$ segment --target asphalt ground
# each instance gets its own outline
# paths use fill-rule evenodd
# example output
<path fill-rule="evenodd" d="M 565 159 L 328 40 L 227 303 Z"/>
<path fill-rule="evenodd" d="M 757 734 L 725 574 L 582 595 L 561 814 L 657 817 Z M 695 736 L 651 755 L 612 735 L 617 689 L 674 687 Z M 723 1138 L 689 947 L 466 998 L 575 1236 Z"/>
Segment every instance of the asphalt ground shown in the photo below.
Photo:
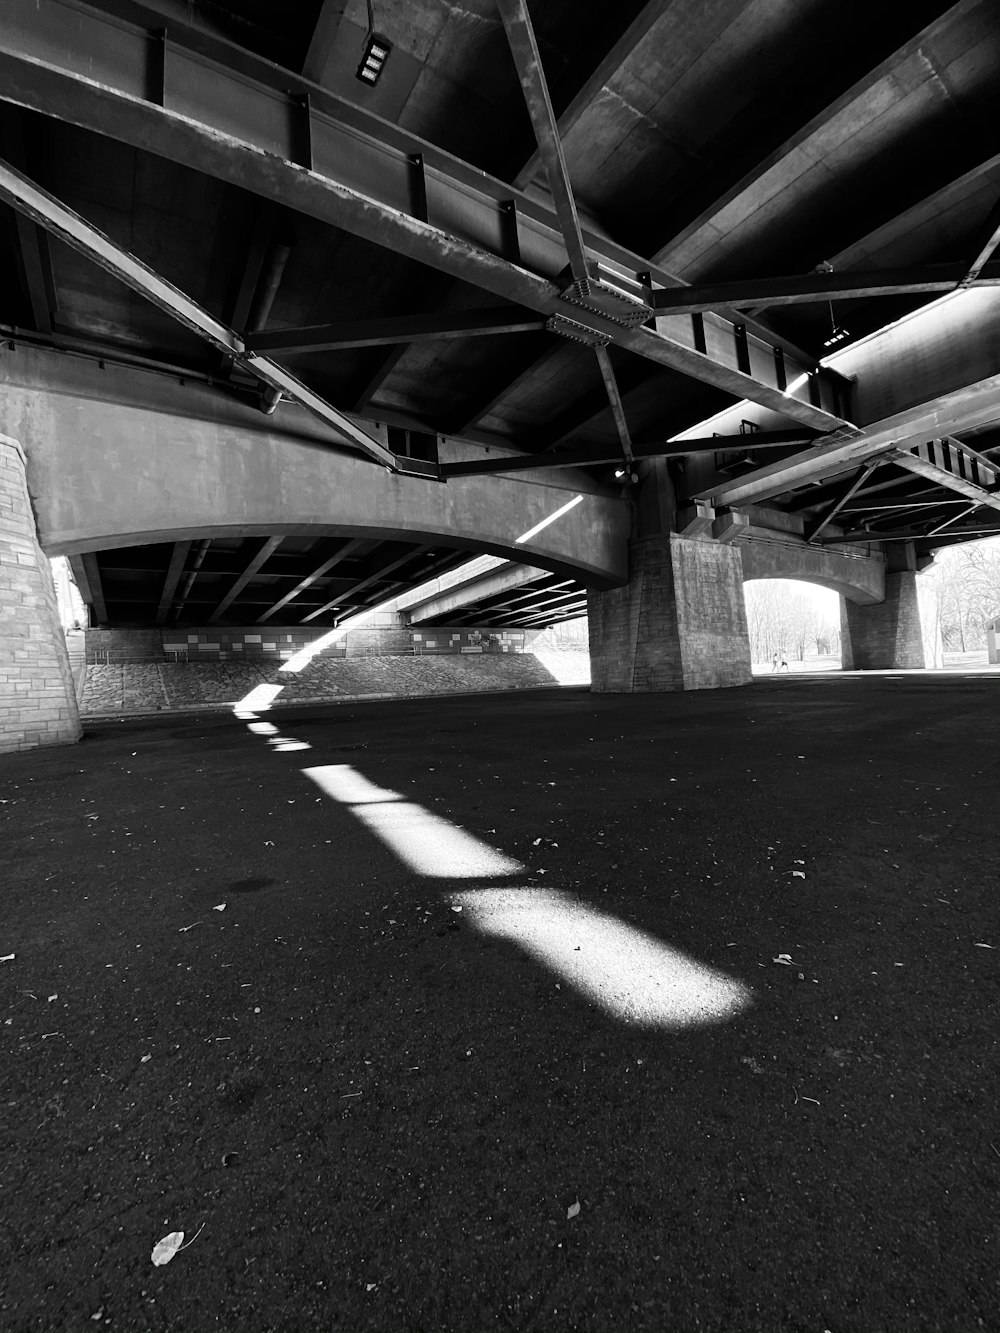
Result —
<path fill-rule="evenodd" d="M 996 799 L 1000 681 L 994 674 L 765 678 L 739 690 L 625 698 L 568 691 L 274 711 L 264 719 L 307 748 L 292 750 L 234 717 L 169 718 L 93 725 L 81 745 L 4 758 L 0 783 L 3 859 L 1 962 L 0 1330 L 346 1331 L 611 1330 L 969 1330 L 998 1328 L 998 924 Z M 449 870 L 447 835 L 421 852 L 445 871 L 417 873 L 404 859 L 425 815 L 392 838 L 378 822 L 396 794 L 526 867 L 519 874 Z M 587 946 L 524 944 L 468 905 L 505 883 L 526 903 L 554 903 Z M 620 1007 L 674 967 L 691 983 L 672 1012 Z M 302 770 L 333 765 L 354 794 L 335 800 Z M 698 1007 L 714 985 L 744 998 L 723 1014 Z M 153 1245 L 180 1230 L 187 1247 L 154 1266 Z M 602 960 L 591 946 L 607 925 L 627 944 Z"/>

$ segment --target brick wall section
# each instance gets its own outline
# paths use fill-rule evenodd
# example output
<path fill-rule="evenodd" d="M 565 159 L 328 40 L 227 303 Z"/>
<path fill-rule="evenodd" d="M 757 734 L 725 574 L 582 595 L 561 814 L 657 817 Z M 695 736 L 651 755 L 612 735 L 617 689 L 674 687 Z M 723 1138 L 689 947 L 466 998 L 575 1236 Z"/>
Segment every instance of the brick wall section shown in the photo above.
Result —
<path fill-rule="evenodd" d="M 592 688 L 598 692 L 642 693 L 732 686 L 747 683 L 751 677 L 750 654 L 742 586 L 742 565 L 738 550 L 725 544 L 694 540 L 673 534 L 633 541 L 630 545 L 630 580 L 627 587 L 592 593 L 588 595 Z"/>
<path fill-rule="evenodd" d="M 72 743 L 80 738 L 81 729 L 75 692 L 49 564 L 39 546 L 26 483 L 24 454 L 17 442 L 0 435 L 0 753 L 33 748 L 42 745 Z"/>
<path fill-rule="evenodd" d="M 882 603 L 863 605 L 843 599 L 841 608 L 842 662 L 844 670 L 923 669 L 943 666 L 943 656 L 936 588 L 933 576 L 906 570 L 887 573 L 885 579 L 886 596 Z"/>

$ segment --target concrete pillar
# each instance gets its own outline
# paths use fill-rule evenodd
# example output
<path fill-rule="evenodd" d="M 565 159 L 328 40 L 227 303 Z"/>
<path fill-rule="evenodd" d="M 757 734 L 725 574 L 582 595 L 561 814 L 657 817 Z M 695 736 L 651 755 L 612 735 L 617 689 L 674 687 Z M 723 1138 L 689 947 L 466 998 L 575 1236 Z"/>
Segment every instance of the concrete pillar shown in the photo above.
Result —
<path fill-rule="evenodd" d="M 752 679 L 740 553 L 734 546 L 667 533 L 630 542 L 630 580 L 626 587 L 588 594 L 592 689 L 596 692 L 642 693 L 741 685 Z"/>
<path fill-rule="evenodd" d="M 355 629 L 350 629 L 344 637 L 347 657 L 389 654 L 408 650 L 412 643 L 412 636 L 404 612 L 383 610 L 378 612 L 365 624 Z"/>
<path fill-rule="evenodd" d="M 82 731 L 63 630 L 59 619 L 56 594 L 48 561 L 40 549 L 26 483 L 24 454 L 18 442 L 0 434 L 0 752 L 24 750 L 42 745 L 76 742 Z"/>
<path fill-rule="evenodd" d="M 922 574 L 910 568 L 887 571 L 885 577 L 885 598 L 883 602 L 863 605 L 842 599 L 841 619 L 842 665 L 845 670 L 868 670 L 942 667 L 943 655 L 936 579 L 932 573 Z"/>

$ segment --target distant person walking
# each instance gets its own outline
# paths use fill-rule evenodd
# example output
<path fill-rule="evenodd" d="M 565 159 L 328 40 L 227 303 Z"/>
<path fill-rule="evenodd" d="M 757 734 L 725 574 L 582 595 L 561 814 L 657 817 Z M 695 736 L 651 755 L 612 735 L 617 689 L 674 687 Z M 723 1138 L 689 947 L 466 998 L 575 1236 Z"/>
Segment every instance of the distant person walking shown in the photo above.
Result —
<path fill-rule="evenodd" d="M 772 673 L 777 672 L 779 665 L 779 658 L 777 653 L 775 653 L 772 660 Z"/>
<path fill-rule="evenodd" d="M 784 654 L 782 654 L 781 659 L 780 665 L 784 670 L 789 671 L 789 665 L 787 660 Z"/>

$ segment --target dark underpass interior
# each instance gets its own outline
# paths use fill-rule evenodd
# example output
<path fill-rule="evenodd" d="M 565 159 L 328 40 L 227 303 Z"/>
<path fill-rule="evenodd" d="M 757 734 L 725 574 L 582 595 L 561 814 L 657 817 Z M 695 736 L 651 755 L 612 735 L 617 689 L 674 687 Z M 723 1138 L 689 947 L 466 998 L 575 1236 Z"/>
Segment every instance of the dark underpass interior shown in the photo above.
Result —
<path fill-rule="evenodd" d="M 120 1329 L 962 1329 L 997 1326 L 993 1208 L 1000 1173 L 995 1046 L 997 986 L 995 678 L 983 676 L 826 677 L 764 678 L 739 691 L 603 698 L 579 691 L 271 712 L 276 734 L 230 716 L 97 724 L 79 746 L 8 758 L 1 783 L 7 887 L 2 931 L 5 1281 L 0 1322 L 8 1330 Z M 153 1246 L 180 1230 L 188 1247 L 154 1266 Z"/>

